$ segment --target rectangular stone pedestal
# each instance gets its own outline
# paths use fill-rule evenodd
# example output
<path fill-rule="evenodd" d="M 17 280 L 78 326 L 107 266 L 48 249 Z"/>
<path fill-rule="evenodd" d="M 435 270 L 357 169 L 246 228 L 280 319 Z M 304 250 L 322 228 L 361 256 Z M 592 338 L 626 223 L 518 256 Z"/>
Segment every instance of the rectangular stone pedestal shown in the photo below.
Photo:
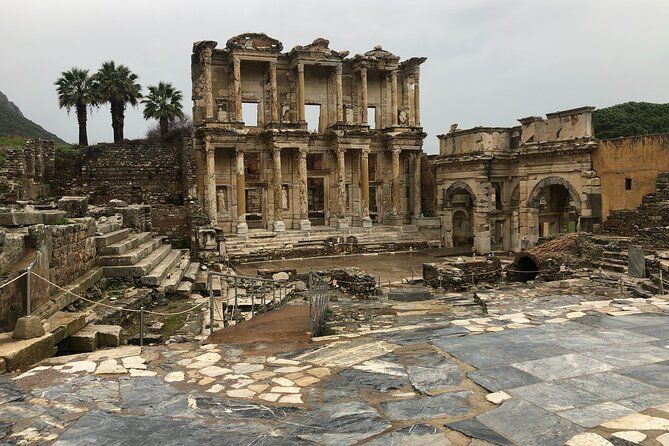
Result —
<path fill-rule="evenodd" d="M 383 220 L 383 224 L 391 226 L 400 226 L 404 225 L 404 217 L 400 215 L 386 215 Z"/>

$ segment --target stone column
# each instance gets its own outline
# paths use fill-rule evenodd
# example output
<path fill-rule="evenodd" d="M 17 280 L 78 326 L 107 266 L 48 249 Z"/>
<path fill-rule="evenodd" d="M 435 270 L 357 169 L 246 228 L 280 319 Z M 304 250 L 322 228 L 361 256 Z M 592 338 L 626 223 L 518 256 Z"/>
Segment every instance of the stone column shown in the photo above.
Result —
<path fill-rule="evenodd" d="M 414 126 L 415 122 L 414 92 L 410 87 L 409 76 L 405 74 L 404 83 L 404 88 L 405 98 L 407 109 L 407 120 L 409 126 Z"/>
<path fill-rule="evenodd" d="M 304 66 L 301 62 L 297 64 L 298 80 L 297 84 L 298 92 L 298 122 L 305 122 L 305 93 L 304 70 Z"/>
<path fill-rule="evenodd" d="M 337 194 L 337 204 L 338 202 L 337 211 L 338 213 L 337 228 L 342 229 L 348 229 L 348 224 L 345 218 L 346 204 L 345 163 L 345 155 L 346 149 L 339 147 L 336 149 L 337 159 L 337 179 L 338 183 Z"/>
<path fill-rule="evenodd" d="M 308 176 L 307 169 L 307 150 L 304 148 L 300 148 L 298 153 L 299 157 L 298 164 L 299 181 L 300 229 L 303 230 L 311 230 L 311 224 L 308 218 L 308 184 L 307 180 Z"/>
<path fill-rule="evenodd" d="M 217 226 L 217 211 L 216 188 L 215 154 L 215 149 L 210 140 L 210 136 L 205 136 L 205 156 L 206 160 L 205 165 L 206 168 L 204 182 L 204 197 L 205 211 L 212 225 Z"/>
<path fill-rule="evenodd" d="M 422 216 L 421 193 L 421 153 L 414 154 L 414 172 L 413 179 L 414 201 L 414 209 L 413 213 L 414 219 L 418 218 Z"/>
<path fill-rule="evenodd" d="M 282 220 L 283 214 L 283 202 L 282 179 L 281 149 L 277 147 L 273 147 L 273 169 L 274 191 L 274 232 L 285 232 L 285 225 Z"/>
<path fill-rule="evenodd" d="M 414 122 L 416 126 L 420 126 L 420 97 L 419 86 L 420 70 L 417 66 L 414 73 L 414 91 L 413 95 L 414 109 Z"/>
<path fill-rule="evenodd" d="M 361 170 L 360 174 L 361 178 L 361 195 L 362 217 L 362 227 L 372 227 L 372 221 L 370 217 L 370 210 L 369 206 L 370 202 L 369 197 L 369 149 L 364 147 L 361 151 Z"/>
<path fill-rule="evenodd" d="M 335 69 L 336 81 L 336 104 L 337 118 L 337 122 L 344 122 L 343 99 L 342 71 L 342 65 L 337 65 Z"/>
<path fill-rule="evenodd" d="M 233 94 L 234 98 L 233 107 L 233 120 L 237 122 L 242 122 L 242 105 L 241 82 L 241 60 L 237 57 L 233 57 Z"/>
<path fill-rule="evenodd" d="M 236 152 L 236 162 L 235 166 L 236 178 L 237 212 L 238 221 L 237 226 L 237 234 L 244 234 L 248 232 L 248 226 L 246 222 L 245 193 L 245 177 L 244 156 L 244 152 L 239 149 Z"/>
<path fill-rule="evenodd" d="M 205 119 L 213 119 L 214 115 L 213 99 L 212 74 L 211 64 L 212 62 L 212 48 L 207 47 L 202 50 L 202 59 L 204 79 L 204 91 L 203 91 L 205 107 Z"/>
<path fill-rule="evenodd" d="M 398 125 L 398 102 L 397 79 L 397 70 L 392 70 L 391 73 L 391 122 L 392 126 Z"/>
<path fill-rule="evenodd" d="M 361 124 L 365 125 L 367 124 L 368 116 L 367 109 L 368 105 L 367 82 L 367 71 L 366 67 L 361 67 L 360 72 L 360 95 L 361 93 L 360 102 L 361 100 L 360 107 L 361 107 L 360 114 Z"/>
<path fill-rule="evenodd" d="M 400 206 L 400 182 L 399 178 L 400 172 L 400 156 L 401 148 L 392 148 L 392 190 L 391 194 L 392 202 L 392 214 L 396 216 L 399 212 Z"/>
<path fill-rule="evenodd" d="M 276 61 L 270 61 L 269 64 L 270 95 L 270 100 L 271 122 L 278 122 L 279 120 L 278 102 L 277 95 L 277 82 Z"/>

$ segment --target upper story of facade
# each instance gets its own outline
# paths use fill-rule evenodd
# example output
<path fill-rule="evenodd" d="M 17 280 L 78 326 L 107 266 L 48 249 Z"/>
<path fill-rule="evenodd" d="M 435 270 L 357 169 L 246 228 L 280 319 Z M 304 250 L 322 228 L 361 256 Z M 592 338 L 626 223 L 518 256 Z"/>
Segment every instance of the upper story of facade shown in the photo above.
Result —
<path fill-rule="evenodd" d="M 420 65 L 427 59 L 416 56 L 405 61 L 378 46 L 368 52 L 349 57 L 349 52 L 329 49 L 329 40 L 318 38 L 308 45 L 294 47 L 290 52 L 283 52 L 283 43 L 264 34 L 248 33 L 236 36 L 227 41 L 225 48 L 217 48 L 217 41 L 195 42 L 191 59 L 193 92 L 193 121 L 195 126 L 234 129 L 238 131 L 261 132 L 267 129 L 286 130 L 305 130 L 321 133 L 338 128 L 363 130 L 372 129 L 389 132 L 395 129 L 420 128 Z"/>
<path fill-rule="evenodd" d="M 592 119 L 593 107 L 586 106 L 547 114 L 546 118 L 538 117 L 530 117 L 519 119 L 521 126 L 509 127 L 479 127 L 463 130 L 458 130 L 456 125 L 451 126 L 451 130 L 446 134 L 438 135 L 440 143 L 440 156 L 475 155 L 494 155 L 515 153 L 519 151 L 526 152 L 559 145 L 566 145 L 582 143 L 590 143 L 594 138 Z"/>

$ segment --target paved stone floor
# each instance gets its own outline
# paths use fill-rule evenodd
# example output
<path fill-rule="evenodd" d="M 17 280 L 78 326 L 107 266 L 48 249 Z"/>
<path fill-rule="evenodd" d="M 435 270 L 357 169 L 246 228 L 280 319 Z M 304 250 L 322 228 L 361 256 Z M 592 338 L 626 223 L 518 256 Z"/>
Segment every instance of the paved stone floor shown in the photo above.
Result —
<path fill-rule="evenodd" d="M 362 319 L 355 329 L 316 339 L 308 348 L 275 354 L 265 345 L 242 346 L 195 343 L 120 348 L 48 359 L 26 372 L 0 376 L 0 444 L 113 445 L 159 444 L 164 445 L 240 444 L 265 445 L 474 445 L 669 445 L 669 316 L 665 313 L 668 295 L 653 301 L 622 299 L 583 280 L 568 283 L 520 286 L 478 292 L 478 300 L 488 299 L 487 313 L 471 307 L 454 308 L 448 304 L 451 293 L 420 302 L 359 301 L 342 297 L 332 305 L 335 316 L 365 306 L 379 307 L 389 316 L 374 324 Z"/>

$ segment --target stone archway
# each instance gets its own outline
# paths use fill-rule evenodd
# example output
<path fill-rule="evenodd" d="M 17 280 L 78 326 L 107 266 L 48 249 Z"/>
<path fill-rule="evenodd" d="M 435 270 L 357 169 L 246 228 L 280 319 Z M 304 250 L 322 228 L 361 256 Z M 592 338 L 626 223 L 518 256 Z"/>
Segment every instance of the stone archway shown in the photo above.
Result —
<path fill-rule="evenodd" d="M 453 211 L 452 218 L 452 225 L 453 229 L 452 233 L 453 247 L 464 246 L 472 246 L 474 242 L 474 236 L 472 220 L 472 214 L 467 212 L 463 209 L 458 209 Z"/>
<path fill-rule="evenodd" d="M 477 220 L 477 198 L 472 188 L 466 182 L 458 181 L 446 189 L 443 193 L 444 237 L 445 246 L 450 247 L 458 247 L 462 248 L 466 247 L 468 251 L 473 247 L 477 248 L 477 241 L 479 237 L 476 230 L 477 221 L 481 227 L 481 222 Z"/>
<path fill-rule="evenodd" d="M 535 234 L 531 235 L 538 237 L 546 237 L 557 234 L 577 231 L 579 219 L 581 212 L 581 200 L 575 188 L 564 178 L 554 176 L 545 178 L 534 187 L 527 200 L 528 216 L 534 219 Z"/>

